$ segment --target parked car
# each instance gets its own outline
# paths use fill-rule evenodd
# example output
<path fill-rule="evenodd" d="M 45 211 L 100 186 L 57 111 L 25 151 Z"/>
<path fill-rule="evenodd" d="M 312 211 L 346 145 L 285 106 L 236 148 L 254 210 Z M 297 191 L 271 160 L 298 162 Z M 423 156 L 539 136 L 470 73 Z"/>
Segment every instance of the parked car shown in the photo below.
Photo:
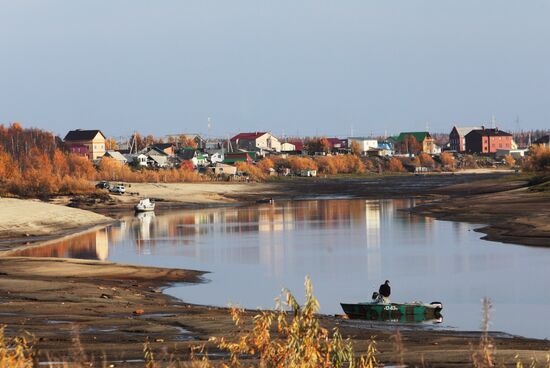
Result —
<path fill-rule="evenodd" d="M 99 181 L 101 182 L 97 183 L 95 187 L 99 189 L 109 189 L 110 185 L 108 181 Z"/>
<path fill-rule="evenodd" d="M 124 194 L 125 192 L 125 188 L 123 184 L 117 184 L 109 189 L 109 190 L 111 193 L 120 194 Z"/>

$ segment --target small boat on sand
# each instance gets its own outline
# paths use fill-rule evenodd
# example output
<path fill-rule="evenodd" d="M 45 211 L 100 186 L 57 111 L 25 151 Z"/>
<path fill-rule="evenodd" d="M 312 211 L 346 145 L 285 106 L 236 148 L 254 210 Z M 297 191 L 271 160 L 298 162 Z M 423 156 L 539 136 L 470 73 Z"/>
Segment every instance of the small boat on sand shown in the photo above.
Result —
<path fill-rule="evenodd" d="M 136 204 L 134 208 L 136 212 L 145 212 L 154 211 L 155 207 L 155 202 L 148 198 L 144 198 L 146 199 L 141 199 L 138 204 Z"/>
<path fill-rule="evenodd" d="M 408 303 L 388 303 L 388 304 L 373 302 L 365 302 L 352 304 L 340 303 L 347 316 L 351 319 L 380 320 L 392 320 L 415 321 L 437 319 L 441 318 L 441 311 L 443 307 L 442 303 L 438 302 L 433 302 L 429 304 L 416 302 Z"/>

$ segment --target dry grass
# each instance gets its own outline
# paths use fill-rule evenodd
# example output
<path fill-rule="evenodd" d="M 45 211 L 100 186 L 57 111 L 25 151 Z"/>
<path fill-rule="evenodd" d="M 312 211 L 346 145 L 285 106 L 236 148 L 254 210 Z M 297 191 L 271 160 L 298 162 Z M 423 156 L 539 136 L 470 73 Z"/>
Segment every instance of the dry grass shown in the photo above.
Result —
<path fill-rule="evenodd" d="M 279 305 L 276 311 L 262 311 L 250 319 L 238 308 L 231 308 L 230 312 L 236 327 L 239 332 L 238 337 L 232 340 L 214 337 L 209 340 L 219 349 L 228 353 L 228 358 L 221 360 L 210 360 L 204 345 L 191 347 L 190 360 L 183 362 L 172 358 L 160 363 L 147 339 L 143 347 L 144 364 L 145 368 L 167 367 L 171 368 L 182 367 L 210 368 L 217 367 L 308 368 L 337 368 L 341 367 L 358 368 L 374 368 L 383 366 L 378 357 L 377 343 L 373 336 L 369 341 L 366 355 L 356 357 L 351 340 L 343 338 L 337 329 L 330 331 L 322 327 L 316 313 L 319 306 L 313 294 L 311 282 L 306 278 L 306 301 L 301 307 L 292 294 L 286 290 L 281 298 L 285 301 Z M 32 338 L 16 337 L 7 340 L 4 335 L 4 327 L 0 327 L 0 368 L 29 368 L 37 365 L 37 361 Z M 505 363 L 497 361 L 495 345 L 489 334 L 491 302 L 487 299 L 483 300 L 482 333 L 477 346 L 471 346 L 471 367 L 478 368 L 504 367 Z M 75 332 L 73 355 L 68 359 L 62 359 L 63 367 L 88 367 L 97 365 L 86 356 L 78 337 L 78 331 Z M 405 347 L 398 330 L 393 337 L 393 363 L 397 366 L 407 366 L 404 353 Z M 526 362 L 516 355 L 514 364 L 516 368 L 550 368 L 550 354 L 543 362 L 532 358 Z M 105 367 L 110 366 L 105 359 L 98 364 Z M 433 366 L 428 362 L 423 362 L 423 366 Z"/>

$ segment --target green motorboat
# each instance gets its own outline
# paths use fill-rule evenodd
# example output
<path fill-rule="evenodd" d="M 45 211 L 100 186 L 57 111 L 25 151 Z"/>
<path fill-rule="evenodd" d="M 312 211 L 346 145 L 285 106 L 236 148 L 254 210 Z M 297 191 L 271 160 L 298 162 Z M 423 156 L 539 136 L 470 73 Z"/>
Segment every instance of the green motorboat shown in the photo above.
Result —
<path fill-rule="evenodd" d="M 390 320 L 406 322 L 417 322 L 429 320 L 438 320 L 442 318 L 441 313 L 443 307 L 441 302 L 433 302 L 429 304 L 419 303 L 390 303 L 386 304 L 374 302 L 359 303 L 353 304 L 340 303 L 347 316 L 351 319 L 378 320 Z"/>

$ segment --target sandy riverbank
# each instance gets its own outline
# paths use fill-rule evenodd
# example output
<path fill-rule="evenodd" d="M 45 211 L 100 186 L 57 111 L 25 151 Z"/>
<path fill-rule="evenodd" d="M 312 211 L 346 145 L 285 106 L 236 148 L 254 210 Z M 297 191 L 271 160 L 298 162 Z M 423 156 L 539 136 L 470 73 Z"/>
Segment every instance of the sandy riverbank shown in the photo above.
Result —
<path fill-rule="evenodd" d="M 52 204 L 37 200 L 26 200 L 10 198 L 0 198 L 0 253 L 16 245 L 35 242 L 56 238 L 74 232 L 82 231 L 99 225 L 103 225 L 113 221 L 113 219 L 97 213 L 60 205 Z"/>
<path fill-rule="evenodd" d="M 123 360 L 134 361 L 134 365 L 143 366 L 143 343 L 148 337 L 159 360 L 166 356 L 185 361 L 189 357 L 189 347 L 206 343 L 211 353 L 216 352 L 216 348 L 206 340 L 212 336 L 234 338 L 237 333 L 227 309 L 188 305 L 160 292 L 160 288 L 171 282 L 200 282 L 201 272 L 122 265 L 92 261 L 34 258 L 0 258 L 0 299 L 1 303 L 0 324 L 8 325 L 6 332 L 11 335 L 28 331 L 35 336 L 40 361 L 71 359 L 78 347 L 74 342 L 75 333 L 79 336 L 86 356 L 109 362 Z M 430 366 L 447 367 L 470 366 L 471 346 L 477 344 L 479 333 L 467 332 L 437 331 L 419 328 L 402 328 L 401 332 L 405 349 L 404 358 L 407 363 L 420 365 L 423 358 Z M 387 363 L 396 361 L 392 339 L 395 329 L 372 323 L 355 323 L 335 317 L 321 316 L 321 323 L 328 328 L 339 326 L 344 335 L 352 338 L 358 353 L 364 353 L 368 338 L 376 334 L 382 361 Z M 513 366 L 515 353 L 527 358 L 534 357 L 543 358 L 550 347 L 549 341 L 518 338 L 494 335 L 499 359 Z M 253 313 L 247 312 L 245 318 L 251 317 Z M 135 314 L 140 309 L 144 314 Z M 211 354 L 214 359 L 220 355 Z"/>
<path fill-rule="evenodd" d="M 236 332 L 226 309 L 187 305 L 161 293 L 159 289 L 171 282 L 199 282 L 201 272 L 140 267 L 89 261 L 0 257 L 0 324 L 7 324 L 9 335 L 26 330 L 37 336 L 41 356 L 68 357 L 74 349 L 73 331 L 77 330 L 86 352 L 97 357 L 106 354 L 108 361 L 142 359 L 142 343 L 148 336 L 159 356 L 163 351 L 179 359 L 187 359 L 189 346 L 203 343 L 211 336 L 234 337 Z M 211 183 L 207 184 L 136 184 L 131 186 L 151 197 L 159 196 L 169 203 L 185 206 L 228 204 L 253 201 L 257 198 L 268 197 L 293 199 L 344 195 L 365 198 L 416 197 L 439 200 L 434 205 L 421 207 L 418 211 L 440 218 L 463 215 L 462 220 L 492 224 L 490 228 L 496 229 L 502 224 L 504 232 L 516 231 L 517 243 L 534 237 L 530 236 L 534 228 L 541 232 L 536 239 L 548 239 L 547 208 L 549 196 L 544 193 L 532 193 L 525 188 L 525 179 L 497 180 L 503 176 L 463 175 L 406 176 L 340 179 L 293 180 L 262 184 Z M 471 343 L 476 345 L 479 333 L 405 329 L 401 331 L 404 340 L 406 362 L 421 365 L 423 358 L 433 366 L 445 367 L 470 366 Z M 360 327 L 339 318 L 323 316 L 322 323 L 329 328 L 339 325 L 345 335 L 352 338 L 359 352 L 365 351 L 367 338 L 376 334 L 383 362 L 394 362 L 392 334 L 396 331 L 383 325 L 364 324 Z M 549 341 L 503 337 L 495 336 L 500 359 L 512 365 L 516 352 L 527 358 L 534 356 L 544 357 L 550 347 Z M 19 207 L 13 210 L 25 217 L 31 209 L 33 222 L 41 224 L 36 218 L 42 212 L 42 219 L 55 216 L 43 216 L 55 207 L 61 217 L 78 226 L 86 226 L 72 218 L 77 209 L 44 203 L 13 200 Z M 59 234 L 67 231 L 62 223 L 43 227 Z M 127 206 L 137 197 L 123 196 L 114 198 Z M 110 219 L 85 211 L 79 211 L 87 219 Z M 3 218 L 3 227 L 8 230 L 11 219 Z M 138 309 L 145 311 L 143 315 L 133 314 Z M 530 231 L 517 233 L 523 227 Z M 532 209 L 540 212 L 533 216 Z M 491 179 L 480 182 L 474 179 Z M 105 211 L 100 205 L 96 210 Z"/>

